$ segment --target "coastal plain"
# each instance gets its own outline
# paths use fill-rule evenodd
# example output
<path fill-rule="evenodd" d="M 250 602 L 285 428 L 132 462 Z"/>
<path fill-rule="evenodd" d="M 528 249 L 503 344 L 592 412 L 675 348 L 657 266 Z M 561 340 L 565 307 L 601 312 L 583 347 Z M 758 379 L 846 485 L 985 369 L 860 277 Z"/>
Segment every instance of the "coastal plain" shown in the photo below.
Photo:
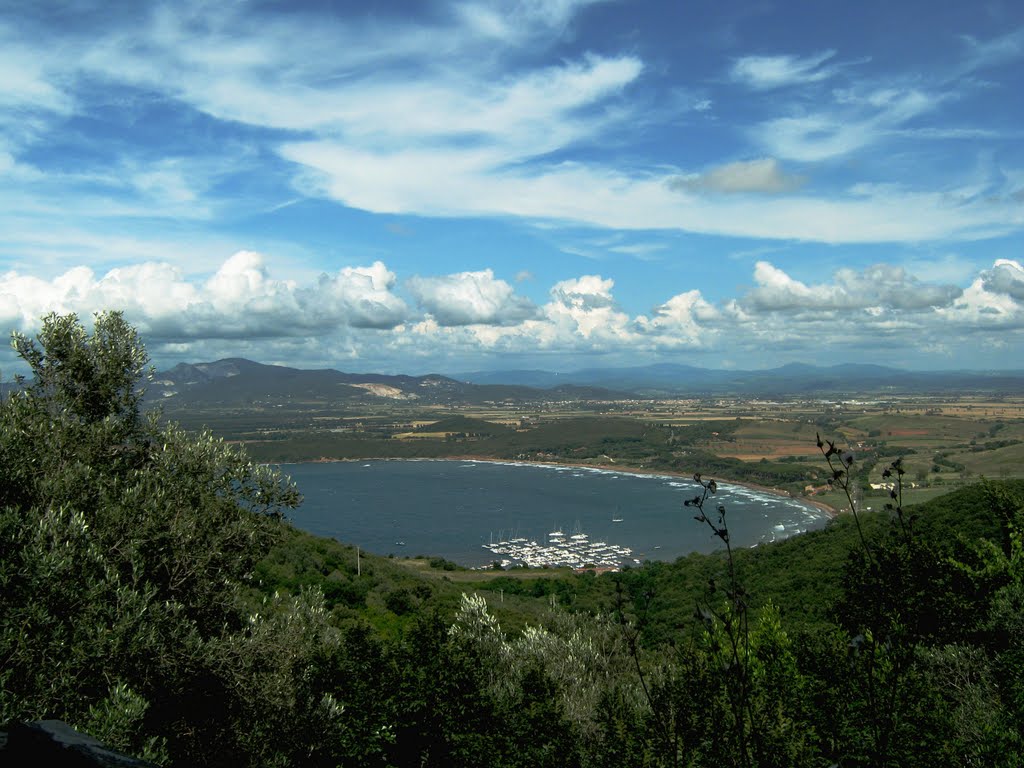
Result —
<path fill-rule="evenodd" d="M 980 478 L 1002 479 L 1024 477 L 1024 396 L 1013 394 L 908 395 L 867 392 L 836 396 L 665 398 L 497 400 L 483 403 L 423 404 L 381 396 L 356 403 L 335 403 L 292 396 L 225 405 L 175 407 L 173 402 L 162 403 L 164 416 L 191 430 L 205 429 L 244 446 L 254 459 L 269 463 L 406 458 L 466 458 L 563 463 L 637 471 L 703 476 L 751 484 L 843 511 L 849 501 L 828 486 L 826 468 L 817 444 L 818 435 L 855 452 L 860 504 L 880 508 L 890 499 L 882 471 L 898 458 L 906 469 L 903 504 L 922 502 Z"/>

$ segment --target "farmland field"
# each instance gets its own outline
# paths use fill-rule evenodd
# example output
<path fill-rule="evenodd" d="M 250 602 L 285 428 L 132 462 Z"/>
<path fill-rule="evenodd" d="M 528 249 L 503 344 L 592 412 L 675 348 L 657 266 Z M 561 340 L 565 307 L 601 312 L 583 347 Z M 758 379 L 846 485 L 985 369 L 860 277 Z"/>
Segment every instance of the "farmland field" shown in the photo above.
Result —
<path fill-rule="evenodd" d="M 704 475 L 758 484 L 797 496 L 809 496 L 839 509 L 848 503 L 828 491 L 823 461 L 816 444 L 817 434 L 855 452 L 864 506 L 882 507 L 888 499 L 881 472 L 896 459 L 904 461 L 904 503 L 922 501 L 983 476 L 1001 478 L 1024 476 L 1024 397 L 958 396 L 951 398 L 861 395 L 844 399 L 798 398 L 771 400 L 721 397 L 647 401 L 640 400 L 519 405 L 426 406 L 392 401 L 354 411 L 312 403 L 290 403 L 283 407 L 169 411 L 168 417 L 193 430 L 204 426 L 230 440 L 245 444 L 252 456 L 266 462 L 391 458 L 471 457 L 585 464 L 649 471 Z"/>

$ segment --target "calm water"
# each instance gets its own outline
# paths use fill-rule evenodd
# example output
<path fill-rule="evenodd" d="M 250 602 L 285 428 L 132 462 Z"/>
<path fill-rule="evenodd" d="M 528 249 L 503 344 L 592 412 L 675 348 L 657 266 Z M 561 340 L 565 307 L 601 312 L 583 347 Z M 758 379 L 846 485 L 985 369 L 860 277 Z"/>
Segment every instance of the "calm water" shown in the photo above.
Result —
<path fill-rule="evenodd" d="M 544 465 L 447 460 L 402 461 L 398 460 L 284 465 L 282 469 L 294 479 L 306 500 L 290 517 L 295 525 L 314 534 L 330 536 L 378 554 L 442 556 L 465 566 L 485 565 L 496 558 L 481 545 L 504 538 L 522 537 L 544 541 L 551 530 L 588 533 L 591 538 L 631 548 L 639 559 L 671 560 L 694 551 L 710 552 L 719 544 L 706 525 L 696 523 L 692 510 L 681 505 L 695 494 L 696 484 L 676 477 Z M 748 546 L 824 526 L 827 519 L 819 510 L 796 501 L 723 483 L 708 510 L 723 502 L 733 543 Z"/>

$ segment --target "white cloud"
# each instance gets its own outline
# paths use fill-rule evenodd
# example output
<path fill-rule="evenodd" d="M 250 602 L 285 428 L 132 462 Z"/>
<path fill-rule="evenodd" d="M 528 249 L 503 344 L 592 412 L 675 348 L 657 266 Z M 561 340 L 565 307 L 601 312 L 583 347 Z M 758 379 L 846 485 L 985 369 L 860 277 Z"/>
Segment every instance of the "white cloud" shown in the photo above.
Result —
<path fill-rule="evenodd" d="M 616 245 L 608 246 L 607 250 L 613 253 L 625 254 L 633 257 L 641 261 L 653 261 L 658 259 L 658 254 L 668 248 L 668 244 L 657 242 L 638 242 L 636 243 L 625 243 Z"/>
<path fill-rule="evenodd" d="M 32 206 L 86 222 L 94 218 L 149 217 L 211 219 L 223 212 L 217 200 L 245 207 L 244 197 L 224 192 L 224 180 L 275 153 L 302 192 L 368 211 L 433 216 L 515 217 L 620 229 L 666 229 L 708 234 L 844 242 L 910 241 L 987 237 L 1021 227 L 1019 205 L 993 206 L 979 199 L 955 205 L 941 195 L 908 188 L 863 199 L 851 194 L 797 196 L 800 177 L 784 171 L 778 159 L 811 162 L 849 156 L 901 131 L 918 129 L 909 122 L 933 109 L 942 98 L 917 87 L 869 86 L 833 92 L 833 102 L 808 113 L 803 103 L 748 130 L 764 158 L 713 167 L 700 176 L 684 179 L 657 158 L 634 165 L 563 159 L 645 119 L 649 111 L 632 97 L 658 77 L 637 54 L 585 52 L 553 63 L 535 55 L 566 34 L 590 2 L 526 0 L 515 4 L 478 2 L 432 7 L 422 18 L 316 16 L 258 11 L 243 5 L 159 6 L 67 36 L 41 35 L 11 93 L 54 113 L 76 108 L 70 96 L 79 82 L 100 83 L 118 99 L 133 87 L 187 115 L 187 107 L 217 121 L 217 130 L 254 126 L 252 157 L 239 148 L 220 169 L 209 158 L 156 160 L 129 159 L 112 172 L 118 183 L 96 181 L 95 189 L 60 194 L 57 182 L 44 189 L 20 187 L 0 196 L 0 207 L 19 211 Z M 732 72 L 742 82 L 761 88 L 828 78 L 832 50 L 805 56 L 751 56 L 735 61 Z M 680 199 L 670 186 L 694 191 L 773 193 L 774 208 L 725 196 L 706 200 Z M 0 139 L 0 173 L 32 169 Z M 687 110 L 710 106 L 712 99 L 690 100 Z M 22 48 L 13 59 L 0 53 L 0 65 L 20 63 Z M 73 55 L 39 53 L 58 48 Z"/>
<path fill-rule="evenodd" d="M 952 306 L 941 311 L 941 315 L 953 326 L 963 328 L 970 332 L 994 332 L 1021 331 L 1024 327 L 1024 302 L 1019 295 L 1021 286 L 1021 267 L 1016 261 L 998 260 L 991 270 L 983 270 Z M 1011 336 L 989 337 L 985 341 L 1009 343 Z"/>
<path fill-rule="evenodd" d="M 558 282 L 550 290 L 551 301 L 542 308 L 545 318 L 552 326 L 549 335 L 564 342 L 571 338 L 579 339 L 578 343 L 594 348 L 627 343 L 636 336 L 631 329 L 629 316 L 617 308 L 612 292 L 614 281 L 597 275 L 586 275 L 581 277 Z"/>
<path fill-rule="evenodd" d="M 390 329 L 402 323 L 408 313 L 406 305 L 394 292 L 397 276 L 378 260 L 369 267 L 345 267 L 334 276 L 322 275 L 315 289 L 306 301 L 310 307 L 323 308 L 325 322 L 336 322 L 342 317 L 347 325 L 357 328 Z"/>
<path fill-rule="evenodd" d="M 985 40 L 980 40 L 972 36 L 966 35 L 962 37 L 968 47 L 969 53 L 961 67 L 960 72 L 967 73 L 990 68 L 1024 57 L 1024 27 L 1020 27 L 1000 36 Z"/>
<path fill-rule="evenodd" d="M 1024 267 L 1017 261 L 1005 259 L 1000 259 L 995 262 L 991 270 L 984 271 L 981 275 L 982 284 L 986 290 L 992 293 L 1003 294 L 1019 301 L 1024 301 Z"/>
<path fill-rule="evenodd" d="M 845 268 L 837 271 L 831 284 L 807 285 L 766 261 L 759 261 L 755 266 L 754 278 L 757 286 L 740 300 L 745 308 L 756 311 L 804 312 L 821 310 L 832 311 L 881 308 L 887 310 L 920 310 L 948 306 L 963 292 L 954 285 L 937 285 L 922 283 L 902 268 L 884 264 L 873 265 L 861 272 Z"/>
<path fill-rule="evenodd" d="M 805 182 L 803 177 L 784 172 L 779 162 L 774 158 L 761 158 L 756 160 L 734 162 L 712 168 L 704 173 L 678 177 L 669 183 L 674 188 L 695 191 L 705 191 L 727 193 L 764 193 L 775 194 L 792 191 L 800 187 Z"/>
<path fill-rule="evenodd" d="M 555 284 L 551 290 L 551 295 L 557 304 L 568 308 L 586 311 L 611 307 L 615 303 L 611 292 L 615 282 L 610 279 L 604 279 L 597 275 L 587 275 L 579 278 L 561 281 Z"/>
<path fill-rule="evenodd" d="M 715 326 L 721 315 L 718 309 L 704 299 L 699 290 L 691 290 L 672 297 L 666 302 L 655 309 L 651 318 L 641 316 L 637 318 L 636 326 L 640 332 L 651 338 L 658 340 L 658 346 L 665 349 L 678 347 L 685 348 L 694 348 L 710 345 L 719 334 Z"/>
<path fill-rule="evenodd" d="M 741 58 L 734 62 L 731 72 L 733 79 L 755 89 L 765 90 L 798 84 L 821 81 L 831 76 L 832 72 L 826 68 L 821 70 L 820 65 L 832 58 L 836 53 L 833 49 L 805 57 L 800 57 L 789 55 L 763 56 L 749 56 Z"/>
<path fill-rule="evenodd" d="M 351 206 L 380 213 L 399 213 L 440 216 L 512 216 L 625 230 L 656 229 L 776 239 L 798 239 L 825 242 L 912 242 L 948 238 L 971 239 L 1009 232 L 1024 224 L 1024 212 L 1016 202 L 962 201 L 947 193 L 922 193 L 893 186 L 831 199 L 801 195 L 775 195 L 769 199 L 730 195 L 716 198 L 681 195 L 677 175 L 625 174 L 612 169 L 569 163 L 546 166 L 491 169 L 491 158 L 481 153 L 450 151 L 427 152 L 363 153 L 323 142 L 287 146 L 286 157 L 311 166 L 310 189 Z"/>
<path fill-rule="evenodd" d="M 443 326 L 430 317 L 409 329 L 416 335 L 419 352 L 431 349 L 443 349 L 445 354 L 523 356 L 558 353 L 567 359 L 583 354 L 609 356 L 622 362 L 635 361 L 637 355 L 698 349 L 706 346 L 715 333 L 710 324 L 718 315 L 717 311 L 694 290 L 674 297 L 655 310 L 652 319 L 645 316 L 632 317 L 618 307 L 613 293 L 614 281 L 594 274 L 557 282 L 550 290 L 550 301 L 542 306 L 529 318 L 513 326 L 479 325 L 457 327 Z"/>
<path fill-rule="evenodd" d="M 207 281 L 200 283 L 189 280 L 176 268 L 164 263 L 147 263 L 111 270 L 99 278 L 88 267 L 75 267 L 49 281 L 12 272 L 0 276 L 0 325 L 30 330 L 37 327 L 39 317 L 51 311 L 87 316 L 98 310 L 119 309 L 147 335 L 163 340 L 266 338 L 328 333 L 344 328 L 392 328 L 405 320 L 406 304 L 391 292 L 396 278 L 380 261 L 369 267 L 345 268 L 304 288 L 292 280 L 273 279 L 261 254 L 242 250 L 225 261 Z"/>
<path fill-rule="evenodd" d="M 55 72 L 59 72 L 59 52 L 26 45 L 19 38 L 19 32 L 10 26 L 0 23 L 0 76 L 4 84 L 0 92 L 0 108 L 47 112 L 65 116 L 74 109 L 74 100 L 52 81 L 56 79 Z"/>
<path fill-rule="evenodd" d="M 563 33 L 576 13 L 583 7 L 607 0 L 519 0 L 511 3 L 487 2 L 468 2 L 455 4 L 455 14 L 467 28 L 486 38 L 505 43 L 519 42 L 525 38 L 535 39 L 538 34 L 556 35 Z"/>
<path fill-rule="evenodd" d="M 172 318 L 199 299 L 199 293 L 193 285 L 183 281 L 181 272 L 166 264 L 145 263 L 112 270 L 99 279 L 90 268 L 82 266 L 71 269 L 49 281 L 12 272 L 0 276 L 0 325 L 6 329 L 37 330 L 40 317 L 50 312 L 66 313 L 75 312 L 85 317 L 101 309 L 116 308 L 139 320 L 144 327 L 146 318 Z"/>
<path fill-rule="evenodd" d="M 405 288 L 415 297 L 421 308 L 428 311 L 440 326 L 453 326 L 477 324 L 498 325 L 513 325 L 535 314 L 535 308 L 529 300 L 515 295 L 513 288 L 506 282 L 495 278 L 491 269 L 473 272 L 465 272 L 439 277 L 413 277 L 405 282 Z"/>
<path fill-rule="evenodd" d="M 772 155 L 802 162 L 816 162 L 844 156 L 878 143 L 913 119 L 934 110 L 944 98 L 914 89 L 878 88 L 864 90 L 853 90 L 833 93 L 835 103 L 815 112 L 770 119 L 753 127 L 750 135 Z"/>
<path fill-rule="evenodd" d="M 904 366 L 911 360 L 930 359 L 931 365 L 946 366 L 952 358 L 976 362 L 997 341 L 1008 348 L 1018 348 L 1024 341 L 1024 303 L 986 288 L 984 279 L 992 270 L 983 270 L 968 287 L 925 283 L 901 267 L 879 264 L 861 271 L 839 269 L 828 284 L 809 284 L 766 262 L 759 262 L 754 269 L 755 288 L 738 298 L 725 300 L 712 327 L 733 348 L 745 349 L 770 363 L 763 350 L 771 348 L 776 359 L 796 359 L 808 362 L 855 359 Z M 992 367 L 1006 367 L 1007 360 L 989 355 Z"/>
<path fill-rule="evenodd" d="M 189 279 L 167 263 L 147 263 L 97 274 L 81 266 L 49 280 L 14 273 L 0 274 L 0 325 L 32 332 L 46 311 L 76 312 L 84 318 L 101 309 L 122 309 L 143 334 L 153 354 L 195 361 L 235 355 L 310 367 L 328 366 L 387 372 L 412 372 L 490 356 L 537 361 L 537 356 L 558 355 L 561 362 L 596 355 L 620 365 L 685 352 L 739 355 L 769 364 L 789 360 L 871 359 L 901 364 L 909 348 L 922 355 L 974 355 L 998 341 L 1010 355 L 1024 342 L 1024 270 L 1017 261 L 1001 260 L 978 272 L 967 288 L 924 282 L 903 267 L 881 264 L 862 270 L 840 269 L 825 283 L 808 283 L 763 260 L 754 267 L 754 288 L 712 304 L 696 288 L 677 292 L 647 314 L 631 315 L 618 304 L 614 280 L 591 273 L 552 284 L 546 304 L 532 308 L 489 270 L 410 279 L 404 286 L 429 313 L 416 320 L 397 293 L 397 278 L 383 263 L 345 268 L 310 282 L 275 278 L 263 255 L 245 250 L 232 255 L 206 280 Z"/>
<path fill-rule="evenodd" d="M 485 135 L 497 137 L 527 133 L 534 141 L 561 134 L 556 121 L 549 123 L 547 133 L 529 125 L 542 118 L 551 118 L 613 92 L 637 77 L 642 66 L 636 57 L 585 56 L 579 61 L 511 73 L 496 63 L 503 46 L 495 47 L 495 36 L 518 48 L 563 25 L 586 2 L 553 3 L 551 9 L 525 1 L 502 9 L 479 3 L 462 4 L 450 24 L 394 19 L 374 21 L 320 17 L 314 27 L 303 14 L 246 15 L 229 6 L 207 8 L 183 21 L 184 14 L 156 13 L 148 25 L 108 37 L 90 47 L 81 65 L 87 72 L 169 93 L 215 118 L 292 131 L 314 131 L 371 146 L 408 146 L 414 138 Z"/>

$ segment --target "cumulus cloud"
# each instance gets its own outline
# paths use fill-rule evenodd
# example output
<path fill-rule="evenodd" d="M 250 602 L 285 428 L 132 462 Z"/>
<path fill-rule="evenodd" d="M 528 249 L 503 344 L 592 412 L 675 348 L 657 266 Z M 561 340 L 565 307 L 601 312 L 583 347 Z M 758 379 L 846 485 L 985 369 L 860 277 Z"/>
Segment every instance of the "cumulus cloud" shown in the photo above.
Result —
<path fill-rule="evenodd" d="M 611 279 L 604 279 L 598 275 L 587 275 L 579 278 L 566 280 L 556 283 L 551 290 L 551 296 L 559 305 L 572 309 L 587 311 L 607 308 L 613 306 L 614 302 L 612 291 L 615 282 Z"/>
<path fill-rule="evenodd" d="M 940 314 L 950 326 L 963 329 L 967 332 L 998 332 L 1000 336 L 988 336 L 983 340 L 989 344 L 999 343 L 1005 346 L 1013 342 L 1013 337 L 1007 334 L 1024 330 L 1024 281 L 1024 273 L 1019 262 L 1001 259 L 996 261 L 991 269 L 982 270 L 951 307 L 940 310 Z"/>
<path fill-rule="evenodd" d="M 203 283 L 188 280 L 179 269 L 165 263 L 149 263 L 113 269 L 98 278 L 90 268 L 76 267 L 48 281 L 12 272 L 0 276 L 0 324 L 30 330 L 37 327 L 39 317 L 51 311 L 74 312 L 84 316 L 103 309 L 119 309 L 147 335 L 161 340 L 288 337 L 343 328 L 392 328 L 403 321 L 407 312 L 404 302 L 391 291 L 397 278 L 379 261 L 368 267 L 346 268 L 333 275 L 324 275 L 313 285 L 304 287 L 291 280 L 273 279 L 261 254 L 242 250 L 229 258 Z"/>
<path fill-rule="evenodd" d="M 1012 347 L 1024 342 L 1024 304 L 1006 293 L 989 290 L 985 283 L 995 270 L 981 270 L 966 289 L 947 284 L 923 282 L 904 268 L 880 263 L 862 270 L 838 269 L 829 282 L 814 284 L 798 280 L 784 270 L 762 260 L 754 268 L 755 287 L 743 295 L 723 301 L 711 326 L 734 347 L 759 356 L 770 365 L 772 358 L 763 351 L 770 348 L 774 355 L 811 362 L 859 359 L 905 366 L 910 359 L 930 359 L 932 365 L 948 365 L 953 358 L 977 361 L 997 344 Z M 1005 360 L 992 356 L 989 365 L 1005 368 Z"/>
<path fill-rule="evenodd" d="M 452 354 L 528 355 L 557 353 L 566 357 L 597 354 L 624 362 L 635 361 L 637 355 L 703 348 L 715 332 L 710 326 L 718 311 L 695 290 L 673 297 L 655 310 L 651 319 L 645 316 L 633 317 L 618 307 L 614 294 L 614 281 L 598 275 L 584 275 L 556 283 L 549 291 L 550 300 L 538 308 L 533 316 L 514 325 L 441 326 L 432 316 L 410 327 L 410 332 L 416 336 L 421 351 L 432 345 Z"/>
<path fill-rule="evenodd" d="M 429 312 L 441 326 L 455 326 L 476 324 L 499 325 L 511 325 L 531 317 L 535 312 L 535 307 L 528 299 L 516 295 L 513 288 L 507 282 L 495 278 L 491 269 L 473 272 L 464 272 L 438 277 L 427 277 L 415 276 L 406 281 L 405 287 L 416 299 L 420 307 Z"/>
<path fill-rule="evenodd" d="M 199 293 L 193 285 L 183 281 L 180 271 L 167 264 L 146 263 L 112 270 L 99 279 L 89 267 L 75 267 L 49 280 L 13 272 L 0 275 L 0 326 L 31 331 L 37 329 L 40 317 L 50 312 L 67 313 L 74 312 L 84 315 L 106 308 L 120 308 L 133 317 L 172 317 L 198 300 Z"/>
<path fill-rule="evenodd" d="M 316 288 L 307 299 L 307 304 L 323 308 L 323 315 L 329 323 L 343 317 L 346 325 L 356 328 L 389 329 L 401 324 L 406 318 L 408 310 L 403 300 L 393 293 L 397 277 L 382 262 L 377 261 L 368 267 L 346 267 L 334 275 L 321 275 Z"/>
<path fill-rule="evenodd" d="M 618 309 L 612 291 L 615 281 L 596 275 L 586 275 L 581 277 L 558 282 L 550 290 L 551 301 L 543 307 L 544 317 L 552 326 L 550 333 L 557 338 L 573 337 L 592 346 L 598 346 L 612 342 L 623 343 L 636 337 L 631 329 L 629 316 Z"/>
<path fill-rule="evenodd" d="M 837 271 L 831 284 L 807 285 L 766 261 L 760 261 L 755 265 L 754 278 L 756 287 L 740 300 L 745 308 L 762 311 L 800 312 L 810 310 L 843 310 L 877 308 L 901 310 L 917 310 L 950 305 L 963 291 L 956 286 L 923 283 L 900 267 L 877 263 L 860 272 L 846 268 Z"/>
<path fill-rule="evenodd" d="M 719 333 L 714 324 L 722 318 L 720 311 L 704 299 L 699 290 L 694 289 L 672 297 L 663 304 L 655 308 L 651 318 L 644 316 L 638 317 L 635 324 L 638 331 L 648 337 L 657 339 L 662 348 L 682 347 L 691 348 L 708 345 Z"/>
<path fill-rule="evenodd" d="M 780 163 L 774 158 L 761 158 L 755 160 L 734 162 L 713 168 L 702 174 L 678 177 L 669 181 L 671 188 L 693 191 L 705 191 L 725 193 L 763 193 L 776 194 L 794 190 L 803 185 L 805 180 L 802 176 L 784 173 Z"/>
<path fill-rule="evenodd" d="M 80 266 L 48 280 L 11 272 L 0 275 L 0 325 L 32 332 L 46 311 L 75 312 L 84 317 L 99 309 L 122 309 L 143 334 L 154 354 L 195 361 L 233 355 L 304 366 L 357 366 L 362 370 L 413 372 L 455 359 L 479 362 L 480 356 L 537 361 L 537 355 L 558 355 L 560 360 L 598 355 L 617 364 L 631 364 L 661 354 L 714 351 L 747 356 L 763 365 L 792 359 L 817 360 L 815 350 L 826 350 L 831 360 L 853 357 L 897 363 L 910 347 L 922 355 L 974 353 L 996 342 L 1015 350 L 1024 331 L 1024 271 L 1019 262 L 1003 259 L 976 273 L 968 288 L 921 280 L 904 267 L 880 263 L 863 269 L 840 268 L 824 283 L 807 282 L 764 260 L 753 267 L 753 289 L 712 303 L 696 289 L 680 290 L 646 314 L 633 314 L 620 307 L 613 280 L 593 273 L 555 282 L 544 305 L 533 306 L 489 270 L 412 278 L 401 284 L 382 262 L 347 268 L 306 281 L 276 278 L 265 255 L 243 250 L 226 259 L 207 279 L 191 278 L 166 263 L 151 262 L 98 274 Z M 426 315 L 414 316 L 397 292 L 402 287 Z"/>
<path fill-rule="evenodd" d="M 991 269 L 983 272 L 981 276 L 983 286 L 988 292 L 1003 294 L 1024 302 L 1024 268 L 1018 261 L 1003 259 L 996 261 Z"/>

